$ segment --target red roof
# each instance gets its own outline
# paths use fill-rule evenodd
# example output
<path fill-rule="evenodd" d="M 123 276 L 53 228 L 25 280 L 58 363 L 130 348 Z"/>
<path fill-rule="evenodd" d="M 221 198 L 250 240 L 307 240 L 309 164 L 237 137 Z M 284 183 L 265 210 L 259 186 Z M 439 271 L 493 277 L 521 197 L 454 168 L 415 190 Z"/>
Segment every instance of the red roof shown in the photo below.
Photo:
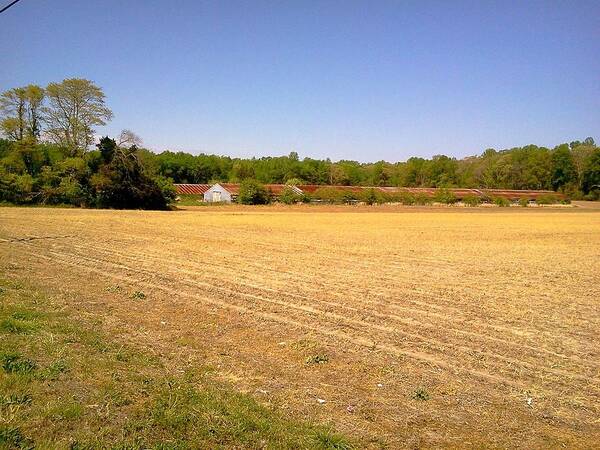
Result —
<path fill-rule="evenodd" d="M 523 198 L 535 199 L 542 195 L 553 195 L 559 198 L 564 198 L 564 195 L 553 191 L 543 190 L 517 190 L 495 189 L 451 188 L 447 189 L 460 199 L 468 196 L 487 197 L 502 197 L 513 200 L 517 200 Z M 414 195 L 423 194 L 433 197 L 439 188 L 396 187 L 384 186 L 369 187 L 367 186 L 350 186 L 328 185 L 298 185 L 297 187 L 305 193 L 311 194 L 318 190 L 323 188 L 341 190 L 339 191 L 358 193 L 368 189 L 375 189 L 387 193 L 397 193 L 406 192 Z"/>
<path fill-rule="evenodd" d="M 206 184 L 174 184 L 177 194 L 186 194 L 203 195 L 212 185 Z"/>
<path fill-rule="evenodd" d="M 285 188 L 290 187 L 293 189 L 296 187 L 292 186 L 283 184 L 265 184 L 263 185 L 271 194 L 276 196 L 281 195 Z M 218 183 L 231 194 L 234 195 L 238 195 L 239 193 L 240 184 L 230 183 Z"/>

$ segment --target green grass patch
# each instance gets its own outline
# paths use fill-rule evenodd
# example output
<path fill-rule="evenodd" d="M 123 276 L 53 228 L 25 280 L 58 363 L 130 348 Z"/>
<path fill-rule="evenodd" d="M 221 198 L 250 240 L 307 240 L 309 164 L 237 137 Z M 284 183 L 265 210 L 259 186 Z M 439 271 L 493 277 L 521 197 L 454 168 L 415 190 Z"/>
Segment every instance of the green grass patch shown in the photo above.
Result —
<path fill-rule="evenodd" d="M 199 206 L 204 203 L 204 199 L 202 195 L 182 194 L 178 195 L 179 200 L 175 204 L 178 206 Z"/>
<path fill-rule="evenodd" d="M 7 373 L 24 374 L 29 374 L 33 372 L 37 369 L 37 363 L 29 358 L 24 357 L 18 353 L 14 352 L 0 354 L 0 361 L 2 369 Z"/>
<path fill-rule="evenodd" d="M 67 314 L 55 299 L 29 284 L 13 280 L 0 279 L 0 286 L 4 288 L 0 313 L 0 349 L 0 448 L 60 448 L 83 449 L 110 448 L 155 449 L 220 448 L 278 448 L 345 449 L 353 448 L 351 442 L 328 427 L 292 418 L 278 411 L 260 404 L 251 396 L 237 392 L 227 385 L 217 381 L 208 367 L 169 364 L 145 349 L 123 343 L 101 331 L 101 322 L 80 319 L 75 312 Z"/>
<path fill-rule="evenodd" d="M 306 360 L 306 364 L 312 365 L 313 364 L 324 364 L 328 362 L 330 357 L 326 354 L 316 354 L 318 355 L 313 355 L 308 357 Z"/>
<path fill-rule="evenodd" d="M 29 405 L 32 401 L 32 394 L 16 394 L 12 393 L 14 394 L 6 395 L 0 398 L 0 407 L 6 407 L 16 405 Z"/>
<path fill-rule="evenodd" d="M 146 295 L 144 292 L 140 291 L 134 291 L 130 296 L 131 299 L 140 300 L 146 299 Z"/>
<path fill-rule="evenodd" d="M 4 425 L 0 425 L 0 448 L 13 449 L 34 449 L 33 441 L 25 436 L 19 428 L 15 427 L 11 427 Z"/>
<path fill-rule="evenodd" d="M 412 398 L 416 400 L 424 401 L 429 400 L 430 396 L 428 392 L 428 391 L 423 388 L 417 388 L 413 393 Z"/>

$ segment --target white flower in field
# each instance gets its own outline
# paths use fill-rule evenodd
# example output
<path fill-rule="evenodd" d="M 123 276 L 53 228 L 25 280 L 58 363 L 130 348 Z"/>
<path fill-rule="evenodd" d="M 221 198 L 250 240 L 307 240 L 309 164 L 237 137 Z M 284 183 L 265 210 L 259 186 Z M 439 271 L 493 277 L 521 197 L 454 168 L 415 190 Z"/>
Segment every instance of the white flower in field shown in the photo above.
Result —
<path fill-rule="evenodd" d="M 533 398 L 528 396 L 527 398 L 526 396 L 526 402 L 529 407 L 532 407 Z"/>
<path fill-rule="evenodd" d="M 320 404 L 325 404 L 326 402 L 326 400 L 325 399 L 317 398 L 317 402 Z"/>
<path fill-rule="evenodd" d="M 377 386 L 379 388 L 383 388 L 383 384 L 382 383 L 378 383 Z"/>

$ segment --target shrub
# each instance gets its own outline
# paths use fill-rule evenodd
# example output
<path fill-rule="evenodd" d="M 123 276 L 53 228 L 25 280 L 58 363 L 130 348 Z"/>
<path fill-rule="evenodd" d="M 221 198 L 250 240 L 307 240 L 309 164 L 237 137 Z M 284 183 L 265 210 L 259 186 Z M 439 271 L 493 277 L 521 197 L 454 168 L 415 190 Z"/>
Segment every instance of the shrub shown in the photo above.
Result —
<path fill-rule="evenodd" d="M 501 207 L 506 207 L 510 206 L 511 202 L 507 198 L 503 197 L 497 197 L 493 198 L 493 203 L 498 206 Z"/>
<path fill-rule="evenodd" d="M 434 201 L 445 204 L 453 204 L 457 202 L 458 200 L 454 193 L 448 189 L 444 188 L 438 188 L 434 196 Z"/>
<path fill-rule="evenodd" d="M 291 186 L 286 186 L 282 191 L 282 192 L 279 197 L 279 201 L 285 204 L 292 204 L 296 203 L 300 201 L 300 197 L 294 190 Z"/>
<path fill-rule="evenodd" d="M 270 202 L 270 194 L 264 185 L 255 180 L 249 179 L 245 179 L 240 185 L 238 198 L 238 202 L 242 204 L 254 205 L 267 204 Z"/>
<path fill-rule="evenodd" d="M 464 197 L 463 196 L 462 202 L 466 205 L 471 207 L 475 207 L 481 204 L 482 201 L 481 198 L 475 195 L 468 195 Z"/>
<path fill-rule="evenodd" d="M 424 205 L 431 204 L 433 200 L 430 196 L 424 193 L 418 193 L 415 197 L 415 204 L 420 205 Z"/>
<path fill-rule="evenodd" d="M 343 192 L 341 197 L 343 202 L 347 204 L 353 203 L 357 201 L 358 197 L 354 192 L 345 190 Z"/>
<path fill-rule="evenodd" d="M 175 187 L 173 183 L 172 179 L 161 176 L 155 176 L 154 180 L 157 185 L 162 193 L 163 197 L 165 198 L 168 203 L 172 203 L 177 196 Z"/>
<path fill-rule="evenodd" d="M 313 195 L 314 199 L 320 200 L 331 203 L 342 203 L 344 200 L 344 190 L 333 187 L 324 187 L 316 190 Z"/>
<path fill-rule="evenodd" d="M 545 195 L 541 195 L 536 199 L 536 203 L 541 205 L 546 204 L 555 204 L 559 202 L 558 197 L 552 194 L 543 194 Z"/>
<path fill-rule="evenodd" d="M 519 199 L 519 205 L 522 207 L 528 207 L 529 203 L 529 199 L 524 197 Z"/>
<path fill-rule="evenodd" d="M 307 193 L 303 193 L 300 197 L 300 201 L 303 203 L 309 203 L 313 200 L 312 199 L 311 195 Z"/>
<path fill-rule="evenodd" d="M 415 196 L 412 194 L 408 192 L 402 192 L 397 195 L 397 200 L 404 205 L 414 205 L 416 201 Z"/>
<path fill-rule="evenodd" d="M 363 201 L 368 205 L 372 205 L 376 203 L 382 203 L 379 199 L 378 193 L 375 189 L 371 188 L 370 189 L 366 189 L 362 194 L 361 196 Z"/>

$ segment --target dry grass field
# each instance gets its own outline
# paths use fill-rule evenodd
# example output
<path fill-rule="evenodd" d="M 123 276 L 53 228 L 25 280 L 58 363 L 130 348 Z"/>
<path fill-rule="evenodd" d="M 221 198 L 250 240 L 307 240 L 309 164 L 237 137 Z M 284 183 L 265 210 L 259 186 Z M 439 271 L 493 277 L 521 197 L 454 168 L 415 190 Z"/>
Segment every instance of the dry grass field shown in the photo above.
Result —
<path fill-rule="evenodd" d="M 331 425 L 365 447 L 450 447 L 593 448 L 600 442 L 600 213 L 589 209 L 467 209 L 270 207 L 258 208 L 225 207 L 165 212 L 0 208 L 0 268 L 6 276 L 23 277 L 63 296 L 61 307 L 97 322 L 103 331 L 124 342 L 142 346 L 170 362 L 165 370 L 179 370 L 194 364 L 210 365 L 219 380 L 296 419 L 308 419 Z"/>

